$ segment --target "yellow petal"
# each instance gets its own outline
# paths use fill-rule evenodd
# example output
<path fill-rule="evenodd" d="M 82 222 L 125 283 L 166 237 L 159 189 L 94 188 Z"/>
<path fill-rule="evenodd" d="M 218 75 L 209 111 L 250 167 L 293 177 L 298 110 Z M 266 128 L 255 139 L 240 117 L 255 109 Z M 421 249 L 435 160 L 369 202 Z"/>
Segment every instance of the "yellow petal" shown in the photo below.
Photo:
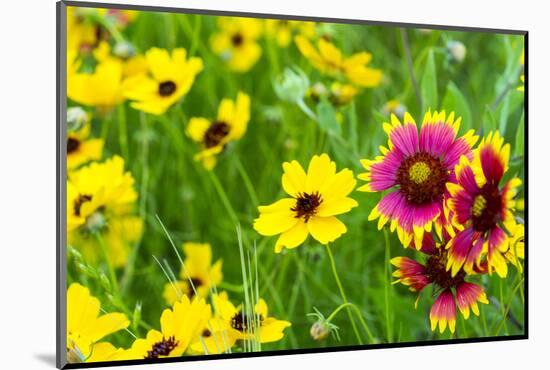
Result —
<path fill-rule="evenodd" d="M 337 215 L 348 212 L 353 208 L 358 206 L 358 203 L 354 199 L 350 198 L 341 198 L 337 199 L 333 199 L 327 202 L 323 201 L 319 207 L 318 212 L 317 210 L 316 216 L 325 217 Z"/>
<path fill-rule="evenodd" d="M 306 184 L 307 176 L 303 168 L 297 161 L 293 160 L 292 162 L 287 162 L 283 163 L 283 167 L 284 173 L 282 177 L 282 186 L 286 193 L 294 197 L 297 197 L 298 193 L 306 191 Z"/>
<path fill-rule="evenodd" d="M 189 121 L 186 131 L 186 135 L 196 142 L 203 142 L 204 136 L 211 124 L 209 120 L 205 118 L 199 117 L 192 117 Z"/>
<path fill-rule="evenodd" d="M 295 226 L 288 230 L 282 233 L 280 237 L 279 237 L 275 246 L 275 252 L 278 253 L 284 248 L 295 248 L 302 244 L 306 239 L 308 235 L 308 229 L 306 225 L 303 221 L 299 220 L 299 222 Z"/>
<path fill-rule="evenodd" d="M 310 162 L 308 169 L 306 184 L 306 191 L 311 194 L 312 193 L 321 190 L 326 181 L 332 180 L 332 178 L 336 173 L 336 165 L 330 158 L 327 154 L 313 156 Z"/>
<path fill-rule="evenodd" d="M 315 216 L 308 220 L 307 228 L 313 237 L 322 244 L 327 244 L 334 241 L 346 232 L 347 230 L 346 226 L 339 220 L 335 217 L 319 217 Z"/>

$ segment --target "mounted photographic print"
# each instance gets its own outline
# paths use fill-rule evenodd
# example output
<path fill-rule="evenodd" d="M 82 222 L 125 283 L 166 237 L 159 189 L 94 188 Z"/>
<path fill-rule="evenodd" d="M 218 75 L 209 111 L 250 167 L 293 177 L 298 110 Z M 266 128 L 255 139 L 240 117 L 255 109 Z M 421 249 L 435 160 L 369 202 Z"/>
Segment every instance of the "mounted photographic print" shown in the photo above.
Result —
<path fill-rule="evenodd" d="M 411 346 L 527 338 L 527 63 L 527 32 L 197 10 L 70 2 L 58 2 L 58 367 L 73 368 Z"/>

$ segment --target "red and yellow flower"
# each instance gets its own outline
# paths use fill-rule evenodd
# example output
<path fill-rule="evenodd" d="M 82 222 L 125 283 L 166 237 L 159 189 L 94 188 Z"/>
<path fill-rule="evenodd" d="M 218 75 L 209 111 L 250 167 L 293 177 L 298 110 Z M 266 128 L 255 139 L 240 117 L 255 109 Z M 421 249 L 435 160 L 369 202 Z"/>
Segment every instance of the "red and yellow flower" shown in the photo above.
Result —
<path fill-rule="evenodd" d="M 448 325 L 450 331 L 454 334 L 456 323 L 456 310 L 457 306 L 465 320 L 469 318 L 471 310 L 477 317 L 479 313 L 478 303 L 488 303 L 484 289 L 479 285 L 466 281 L 467 275 L 463 269 L 459 270 L 456 275 L 452 275 L 446 268 L 448 254 L 444 244 L 438 245 L 434 240 L 431 234 L 426 233 L 420 250 L 427 256 L 423 264 L 407 257 L 396 257 L 391 260 L 392 264 L 397 267 L 393 274 L 397 281 L 408 287 L 411 291 L 419 293 L 415 306 L 418 302 L 421 292 L 430 284 L 438 294 L 436 299 L 431 308 L 429 317 L 432 331 L 439 327 L 439 332 L 443 333 Z M 443 240 L 448 240 L 449 236 L 446 232 Z"/>
<path fill-rule="evenodd" d="M 472 161 L 466 157 L 462 157 L 455 171 L 458 184 L 450 183 L 446 185 L 451 195 L 448 201 L 448 205 L 453 212 L 453 221 L 464 228 L 451 239 L 447 247 L 449 251 L 449 258 L 447 266 L 455 276 L 462 267 L 468 272 L 472 271 L 474 266 L 480 266 L 482 261 L 486 259 L 490 273 L 493 269 L 500 276 L 504 278 L 507 274 L 507 262 L 504 255 L 509 249 L 511 237 L 516 231 L 517 226 L 513 213 L 515 206 L 514 198 L 521 183 L 520 178 L 514 178 L 503 183 L 503 177 L 508 168 L 510 152 L 510 144 L 504 144 L 504 140 L 497 131 L 489 133 L 482 141 L 476 150 Z"/>
<path fill-rule="evenodd" d="M 381 146 L 382 155 L 370 160 L 361 161 L 367 172 L 359 175 L 358 178 L 369 182 L 357 189 L 360 191 L 373 192 L 391 191 L 382 198 L 369 215 L 369 220 L 378 219 L 379 230 L 390 221 L 390 231 L 396 231 L 403 246 L 409 246 L 412 240 L 417 249 L 421 248 L 424 232 L 432 232 L 432 226 L 441 238 L 443 227 L 448 227 L 448 232 L 453 232 L 447 221 L 448 211 L 444 206 L 444 198 L 446 194 L 446 184 L 455 180 L 453 170 L 461 157 L 471 158 L 473 146 L 478 138 L 471 129 L 465 135 L 457 137 L 460 127 L 461 117 L 455 119 L 454 113 L 447 115 L 443 112 L 426 113 L 419 133 L 416 123 L 409 113 L 405 113 L 403 124 L 395 115 L 391 114 L 391 123 L 384 123 L 384 130 L 389 137 L 388 148 Z"/>

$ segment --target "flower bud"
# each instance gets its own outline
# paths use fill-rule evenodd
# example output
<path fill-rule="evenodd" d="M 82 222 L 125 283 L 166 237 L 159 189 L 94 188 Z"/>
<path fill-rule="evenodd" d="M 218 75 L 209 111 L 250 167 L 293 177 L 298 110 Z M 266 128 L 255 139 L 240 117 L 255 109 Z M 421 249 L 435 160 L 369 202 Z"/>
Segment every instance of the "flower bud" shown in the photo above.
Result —
<path fill-rule="evenodd" d="M 324 320 L 318 320 L 312 325 L 310 330 L 310 334 L 313 339 L 317 341 L 322 341 L 328 337 L 330 333 L 330 329 L 329 327 Z"/>
<path fill-rule="evenodd" d="M 296 67 L 292 68 L 286 68 L 283 73 L 275 80 L 273 84 L 275 92 L 280 99 L 293 103 L 302 100 L 309 88 L 310 84 L 309 80 L 306 75 L 301 69 Z"/>
<path fill-rule="evenodd" d="M 120 58 L 125 59 L 127 59 L 135 55 L 136 51 L 135 52 L 135 48 L 131 43 L 123 41 L 121 42 L 116 43 L 113 49 L 113 54 Z"/>
<path fill-rule="evenodd" d="M 78 131 L 86 124 L 88 120 L 88 116 L 86 112 L 83 108 L 79 107 L 72 107 L 67 109 L 67 127 L 69 131 Z"/>
<path fill-rule="evenodd" d="M 382 110 L 383 114 L 387 116 L 392 115 L 390 114 L 395 114 L 398 118 L 403 119 L 404 116 L 406 111 L 406 106 L 401 103 L 397 100 L 389 100 L 384 106 Z"/>
<path fill-rule="evenodd" d="M 451 60 L 455 62 L 460 63 L 465 59 L 467 50 L 465 46 L 462 42 L 458 41 L 449 41 L 446 46 L 447 50 L 448 53 L 451 58 Z"/>

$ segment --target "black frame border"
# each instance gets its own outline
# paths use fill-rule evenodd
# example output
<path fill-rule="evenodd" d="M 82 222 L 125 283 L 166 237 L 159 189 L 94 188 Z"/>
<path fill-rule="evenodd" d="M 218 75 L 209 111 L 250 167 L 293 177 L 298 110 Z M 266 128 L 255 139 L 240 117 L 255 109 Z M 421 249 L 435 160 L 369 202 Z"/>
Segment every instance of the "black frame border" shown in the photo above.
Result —
<path fill-rule="evenodd" d="M 528 246 L 529 236 L 529 190 L 528 174 L 529 170 L 529 133 L 528 126 L 529 78 L 528 69 L 529 31 L 507 29 L 452 26 L 446 25 L 349 19 L 281 14 L 274 14 L 234 11 L 225 11 L 210 9 L 197 9 L 173 7 L 61 0 L 56 3 L 56 74 L 57 78 L 56 89 L 56 152 L 56 197 L 57 201 L 56 224 L 56 367 L 60 369 L 75 369 L 149 364 L 174 363 L 243 358 L 354 351 L 361 350 L 399 348 L 423 346 L 493 342 L 529 339 L 529 287 L 528 278 L 529 250 Z M 187 14 L 219 16 L 229 16 L 308 21 L 345 24 L 368 25 L 426 29 L 520 35 L 524 36 L 524 134 L 525 184 L 524 193 L 525 207 L 524 211 L 525 221 L 524 298 L 524 334 L 507 336 L 499 336 L 472 338 L 418 341 L 330 347 L 326 348 L 310 348 L 224 354 L 218 354 L 148 360 L 142 359 L 87 363 L 67 363 L 65 354 L 66 340 L 66 183 L 66 152 L 65 148 L 67 99 L 66 94 L 66 6 Z"/>

